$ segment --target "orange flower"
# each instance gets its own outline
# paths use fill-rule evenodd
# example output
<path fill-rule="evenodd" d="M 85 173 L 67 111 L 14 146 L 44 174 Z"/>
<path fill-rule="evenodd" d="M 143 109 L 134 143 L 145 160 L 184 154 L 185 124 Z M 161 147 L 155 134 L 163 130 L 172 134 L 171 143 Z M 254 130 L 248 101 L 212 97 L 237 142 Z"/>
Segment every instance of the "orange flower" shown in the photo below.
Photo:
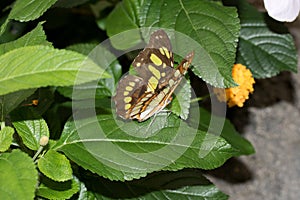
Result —
<path fill-rule="evenodd" d="M 243 107 L 244 102 L 249 98 L 249 93 L 253 93 L 254 89 L 253 90 L 253 85 L 255 82 L 253 77 L 251 71 L 241 64 L 235 64 L 232 70 L 232 75 L 233 79 L 239 86 L 231 88 L 221 89 L 223 88 L 214 88 L 213 90 L 219 100 L 227 103 L 229 107 L 232 107 L 236 105 L 240 107 Z"/>

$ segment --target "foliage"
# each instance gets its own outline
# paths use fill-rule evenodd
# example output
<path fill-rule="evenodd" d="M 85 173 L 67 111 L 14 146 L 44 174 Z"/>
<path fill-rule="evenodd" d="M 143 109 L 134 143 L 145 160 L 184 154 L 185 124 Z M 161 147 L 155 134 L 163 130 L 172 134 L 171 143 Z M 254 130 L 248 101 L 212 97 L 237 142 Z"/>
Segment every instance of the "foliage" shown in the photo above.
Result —
<path fill-rule="evenodd" d="M 195 79 L 200 78 L 206 83 L 221 88 L 236 86 L 231 76 L 231 70 L 234 63 L 238 62 L 248 66 L 256 78 L 264 78 L 273 76 L 284 70 L 296 71 L 296 51 L 290 33 L 275 31 L 274 27 L 281 31 L 283 25 L 276 23 L 263 14 L 258 12 L 244 1 L 223 2 L 204 0 L 157 1 L 151 0 L 124 0 L 120 2 L 109 0 L 53 0 L 49 1 L 29 0 L 4 0 L 1 18 L 0 41 L 0 152 L 1 185 L 0 196 L 4 199 L 31 199 L 35 198 L 58 199 L 106 199 L 119 198 L 142 199 L 164 198 L 171 199 L 225 199 L 229 197 L 220 191 L 197 170 L 183 168 L 212 169 L 219 167 L 228 159 L 234 156 L 253 154 L 254 150 L 250 142 L 240 136 L 231 123 L 223 117 L 210 113 L 191 98 L 200 99 L 207 94 L 194 94 L 193 89 L 203 87 L 203 83 Z M 148 38 L 152 31 L 160 27 L 169 33 L 177 62 L 187 53 L 194 49 L 195 55 L 189 75 L 194 77 L 180 85 L 175 92 L 177 94 L 168 108 L 171 112 L 162 112 L 144 122 L 125 121 L 115 116 L 115 110 L 111 103 L 111 98 L 115 92 L 116 85 L 123 74 L 128 70 L 136 52 L 130 50 L 137 49 Z M 187 40 L 177 39 L 189 37 L 187 46 Z"/>

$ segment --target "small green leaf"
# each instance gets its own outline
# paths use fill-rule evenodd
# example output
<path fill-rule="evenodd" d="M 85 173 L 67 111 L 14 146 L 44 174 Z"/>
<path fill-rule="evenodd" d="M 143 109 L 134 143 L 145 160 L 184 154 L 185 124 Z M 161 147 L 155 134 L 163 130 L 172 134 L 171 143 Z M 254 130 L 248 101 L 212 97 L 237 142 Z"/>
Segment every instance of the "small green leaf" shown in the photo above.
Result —
<path fill-rule="evenodd" d="M 0 95 L 6 94 L 12 92 L 23 89 L 35 88 L 45 86 L 64 86 L 78 84 L 91 81 L 100 78 L 108 78 L 109 76 L 99 67 L 93 62 L 81 54 L 71 51 L 54 49 L 47 46 L 27 46 L 29 47 L 24 47 L 13 50 L 0 56 Z"/>
<path fill-rule="evenodd" d="M 88 118 L 74 121 L 70 121 L 66 124 L 60 140 L 52 147 L 55 150 L 63 151 L 66 156 L 83 167 L 89 170 L 112 180 L 129 180 L 142 177 L 151 172 L 159 170 L 178 170 L 184 168 L 190 167 L 206 169 L 211 169 L 222 165 L 225 161 L 236 153 L 234 149 L 222 138 L 191 128 L 177 117 L 171 114 L 168 118 L 166 112 L 156 115 L 154 122 L 151 122 L 151 119 L 141 123 L 134 121 L 128 123 L 116 119 L 111 115 L 100 115 L 95 118 Z"/>
<path fill-rule="evenodd" d="M 255 78 L 263 78 L 272 77 L 282 71 L 289 70 L 287 71 L 297 72 L 297 53 L 292 35 L 285 33 L 277 33 L 271 30 L 266 22 L 266 17 L 264 14 L 260 13 L 252 6 L 245 1 L 238 1 L 241 18 L 241 25 L 240 40 L 238 52 L 237 62 L 241 63 L 250 68 Z M 276 23 L 275 25 L 277 29 L 284 30 L 285 28 L 283 24 Z M 269 22 L 272 21 L 269 17 Z"/>
<path fill-rule="evenodd" d="M 39 196 L 48 199 L 69 199 L 75 194 L 79 191 L 79 183 L 77 183 L 77 181 L 73 179 L 68 181 L 62 182 L 56 182 L 46 178 L 47 177 L 43 177 L 41 181 L 41 185 L 39 187 L 37 191 L 37 196 Z"/>
<path fill-rule="evenodd" d="M 28 108 L 25 108 L 27 107 L 17 110 L 13 113 L 13 120 L 14 120 L 13 124 L 18 134 L 22 139 L 23 142 L 25 146 L 32 150 L 37 150 L 40 146 L 40 140 L 42 136 L 46 136 L 49 137 L 49 132 L 48 127 L 45 121 L 46 120 L 41 119 L 37 114 Z"/>
<path fill-rule="evenodd" d="M 39 23 L 36 27 L 35 29 L 34 29 L 30 32 L 14 41 L 2 44 L 0 44 L 0 55 L 6 53 L 11 50 L 22 47 L 27 46 L 40 45 L 44 45 L 51 46 L 51 43 L 46 40 L 46 36 L 44 31 L 43 30 L 42 23 Z"/>
<path fill-rule="evenodd" d="M 0 195 L 1 199 L 15 199 L 30 200 L 34 199 L 35 193 L 35 188 L 37 183 L 38 173 L 36 169 L 32 159 L 28 155 L 23 152 L 19 150 L 14 150 L 10 153 L 4 153 L 0 155 L 0 172 L 1 170 L 0 179 Z"/>
<path fill-rule="evenodd" d="M 11 10 L 7 19 L 1 27 L 0 35 L 2 34 L 10 20 L 15 20 L 23 22 L 34 20 L 41 16 L 44 12 L 52 6 L 57 0 L 40 1 L 38 0 L 17 0 L 14 4 L 12 10 Z"/>
<path fill-rule="evenodd" d="M 93 192 L 88 190 L 83 182 L 80 182 L 80 187 L 78 200 L 86 200 L 99 199 L 101 198 L 97 198 L 97 194 L 96 194 Z M 102 199 L 104 200 L 105 198 L 103 197 Z M 108 197 L 107 199 L 109 199 Z"/>
<path fill-rule="evenodd" d="M 183 119 L 186 120 L 188 117 L 190 105 L 191 95 L 191 87 L 189 81 L 183 80 L 175 91 L 176 97 L 172 100 L 171 111 L 178 116 L 179 116 Z"/>
<path fill-rule="evenodd" d="M 72 171 L 70 163 L 68 159 L 63 155 L 53 150 L 49 150 L 44 156 L 39 159 L 38 163 L 38 167 L 43 174 L 55 181 L 66 181 L 72 179 Z"/>
<path fill-rule="evenodd" d="M 11 144 L 13 139 L 14 129 L 10 127 L 7 126 L 5 127 L 4 128 L 0 130 L 0 152 L 4 152 L 4 151 L 8 150 Z"/>

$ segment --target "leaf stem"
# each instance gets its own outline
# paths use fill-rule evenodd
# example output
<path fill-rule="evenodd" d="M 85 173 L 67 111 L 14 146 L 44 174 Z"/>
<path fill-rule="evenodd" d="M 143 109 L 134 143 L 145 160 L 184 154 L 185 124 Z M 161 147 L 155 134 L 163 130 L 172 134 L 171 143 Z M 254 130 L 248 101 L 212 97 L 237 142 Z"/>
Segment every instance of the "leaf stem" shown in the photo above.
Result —
<path fill-rule="evenodd" d="M 35 154 L 32 159 L 33 159 L 34 162 L 38 156 L 42 151 L 44 147 L 42 146 L 41 145 Z"/>
<path fill-rule="evenodd" d="M 5 126 L 5 122 L 3 122 L 5 121 L 1 122 L 1 131 Z"/>
<path fill-rule="evenodd" d="M 195 98 L 190 100 L 190 103 L 192 103 L 196 102 L 201 101 L 211 96 L 209 93 L 208 95 L 207 95 L 200 97 Z"/>

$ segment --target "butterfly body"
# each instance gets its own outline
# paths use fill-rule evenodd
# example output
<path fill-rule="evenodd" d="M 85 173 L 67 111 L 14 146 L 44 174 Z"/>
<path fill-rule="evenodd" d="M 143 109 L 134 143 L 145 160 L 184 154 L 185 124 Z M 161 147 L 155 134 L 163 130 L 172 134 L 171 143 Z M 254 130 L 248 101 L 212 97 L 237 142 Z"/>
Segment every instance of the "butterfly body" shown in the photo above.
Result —
<path fill-rule="evenodd" d="M 144 121 L 165 108 L 172 100 L 172 94 L 181 81 L 190 65 L 194 55 L 194 52 L 189 53 L 176 69 L 174 67 L 173 54 L 171 50 L 171 43 L 166 33 L 162 30 L 158 30 L 151 34 L 149 43 L 141 53 L 134 59 L 133 64 L 134 67 L 137 72 L 138 76 L 130 75 L 124 76 L 119 82 L 114 99 L 116 106 L 116 111 L 118 115 L 124 119 L 137 119 L 139 122 Z"/>

